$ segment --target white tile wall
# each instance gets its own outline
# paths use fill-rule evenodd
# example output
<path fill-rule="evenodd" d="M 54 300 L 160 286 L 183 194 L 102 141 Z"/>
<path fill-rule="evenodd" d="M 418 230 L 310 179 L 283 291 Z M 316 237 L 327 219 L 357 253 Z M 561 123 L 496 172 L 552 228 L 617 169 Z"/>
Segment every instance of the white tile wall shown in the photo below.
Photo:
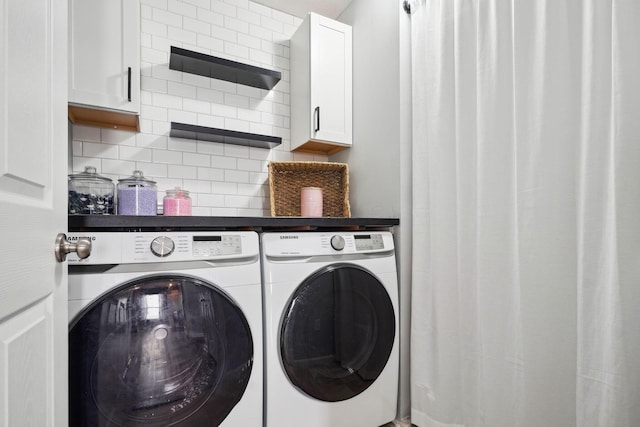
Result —
<path fill-rule="evenodd" d="M 73 125 L 72 140 L 72 170 L 79 173 L 88 165 L 95 166 L 99 173 L 115 180 L 130 176 L 134 170 L 141 170 L 146 177 L 157 181 L 160 201 L 165 190 L 178 186 L 191 191 L 194 215 L 211 216 L 269 216 L 269 195 L 267 165 L 269 161 L 310 160 L 327 161 L 327 157 L 290 152 L 289 39 L 303 20 L 248 0 L 141 0 L 141 96 L 140 133 Z M 168 68 L 171 45 L 282 72 L 282 80 L 270 91 L 180 72 Z M 181 122 L 282 137 L 283 144 L 271 150 L 174 138 L 169 137 L 170 121 Z"/>

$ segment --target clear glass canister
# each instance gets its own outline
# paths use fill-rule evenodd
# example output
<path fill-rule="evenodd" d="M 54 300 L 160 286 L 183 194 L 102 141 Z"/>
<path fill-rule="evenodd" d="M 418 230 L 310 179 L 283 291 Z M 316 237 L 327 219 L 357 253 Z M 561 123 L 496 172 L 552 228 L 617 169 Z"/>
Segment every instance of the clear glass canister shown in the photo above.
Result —
<path fill-rule="evenodd" d="M 156 182 L 145 178 L 140 170 L 135 170 L 132 176 L 118 180 L 117 191 L 117 211 L 119 215 L 157 215 L 157 191 Z"/>
<path fill-rule="evenodd" d="M 91 215 L 96 214 L 103 215 L 114 214 L 114 186 L 113 181 L 109 178 L 98 175 L 95 167 L 86 166 L 84 172 L 69 175 L 68 186 L 68 213 L 72 215 Z"/>
<path fill-rule="evenodd" d="M 176 187 L 171 190 L 166 190 L 166 194 L 163 199 L 163 215 L 168 216 L 190 216 L 192 213 L 192 203 L 188 191 L 184 190 L 179 187 Z"/>

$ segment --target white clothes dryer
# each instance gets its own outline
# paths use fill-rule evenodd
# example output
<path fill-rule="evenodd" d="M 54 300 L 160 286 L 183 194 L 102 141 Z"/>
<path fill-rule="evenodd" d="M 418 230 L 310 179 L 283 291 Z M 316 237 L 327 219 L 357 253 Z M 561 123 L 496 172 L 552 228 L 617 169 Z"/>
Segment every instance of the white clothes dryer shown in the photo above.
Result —
<path fill-rule="evenodd" d="M 188 426 L 261 427 L 263 423 L 263 375 L 262 304 L 258 234 L 251 232 L 69 232 L 70 241 L 86 236 L 92 243 L 91 256 L 80 261 L 75 254 L 69 254 L 69 408 L 70 426 Z"/>
<path fill-rule="evenodd" d="M 399 367 L 398 332 L 398 297 L 396 265 L 393 238 L 389 232 L 296 232 L 292 233 L 265 233 L 261 236 L 265 323 L 265 416 L 267 427 L 375 427 L 392 421 L 396 417 Z"/>

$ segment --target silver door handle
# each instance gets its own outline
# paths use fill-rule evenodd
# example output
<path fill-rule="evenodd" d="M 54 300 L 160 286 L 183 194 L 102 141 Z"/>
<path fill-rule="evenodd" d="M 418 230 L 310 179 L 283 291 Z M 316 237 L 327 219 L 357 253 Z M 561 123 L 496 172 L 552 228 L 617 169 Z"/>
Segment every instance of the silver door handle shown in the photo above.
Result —
<path fill-rule="evenodd" d="M 90 255 L 92 246 L 91 241 L 87 238 L 80 238 L 75 242 L 69 242 L 64 233 L 59 233 L 56 238 L 54 251 L 56 259 L 59 263 L 66 261 L 66 255 L 73 252 L 77 253 L 78 257 L 82 259 L 86 258 Z"/>

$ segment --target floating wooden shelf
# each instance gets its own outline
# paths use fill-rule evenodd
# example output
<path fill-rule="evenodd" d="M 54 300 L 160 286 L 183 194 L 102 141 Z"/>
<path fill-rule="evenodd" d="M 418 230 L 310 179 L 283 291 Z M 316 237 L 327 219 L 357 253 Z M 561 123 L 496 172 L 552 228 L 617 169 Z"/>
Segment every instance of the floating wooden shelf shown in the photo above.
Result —
<path fill-rule="evenodd" d="M 126 112 L 121 112 L 90 107 L 91 106 L 68 105 L 68 118 L 74 124 L 98 127 L 124 130 L 136 132 L 140 132 L 139 115 Z"/>
<path fill-rule="evenodd" d="M 262 68 L 205 54 L 171 46 L 171 50 L 169 68 L 175 70 L 231 82 L 264 89 L 270 90 L 281 80 L 281 73 L 277 71 Z"/>
<path fill-rule="evenodd" d="M 208 127 L 180 123 L 172 122 L 171 127 L 170 136 L 174 137 L 237 145 L 241 145 L 260 148 L 273 148 L 281 144 L 282 138 L 278 137 L 248 133 Z"/>
<path fill-rule="evenodd" d="M 299 152 L 320 155 L 325 155 L 329 156 L 343 150 L 351 147 L 351 144 L 343 145 L 339 145 L 336 143 L 328 143 L 321 141 L 316 141 L 310 140 L 290 151 Z"/>

